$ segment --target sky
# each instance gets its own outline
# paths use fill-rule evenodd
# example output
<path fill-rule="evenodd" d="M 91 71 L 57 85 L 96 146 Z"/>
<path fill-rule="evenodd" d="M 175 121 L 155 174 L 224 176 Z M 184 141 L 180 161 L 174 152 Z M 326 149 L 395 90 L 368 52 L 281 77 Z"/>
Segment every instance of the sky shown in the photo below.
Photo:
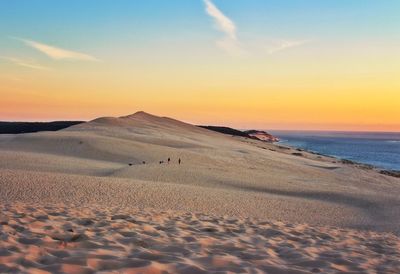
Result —
<path fill-rule="evenodd" d="M 184 0 L 84 0 L 22 0 L 16 1 L 0 0 L 0 120 L 9 121 L 88 120 L 103 116 L 122 116 L 141 110 L 162 116 L 172 117 L 195 124 L 224 125 L 238 128 L 371 131 L 400 131 L 400 10 L 400 0 Z"/>

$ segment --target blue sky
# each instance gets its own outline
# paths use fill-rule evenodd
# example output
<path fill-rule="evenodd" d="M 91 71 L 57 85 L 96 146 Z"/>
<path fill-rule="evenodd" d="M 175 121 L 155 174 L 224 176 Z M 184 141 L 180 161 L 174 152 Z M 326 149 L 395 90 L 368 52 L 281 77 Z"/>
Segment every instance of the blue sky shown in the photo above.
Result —
<path fill-rule="evenodd" d="M 83 0 L 20 0 L 16 1 L 0 0 L 0 95 L 11 99 L 4 104 L 0 119 L 49 119 L 62 118 L 68 108 L 78 108 L 71 118 L 86 119 L 107 113 L 114 115 L 129 113 L 136 108 L 148 110 L 163 110 L 162 114 L 180 117 L 207 117 L 205 122 L 214 123 L 221 117 L 231 117 L 223 122 L 244 127 L 248 122 L 266 128 L 271 124 L 286 128 L 290 126 L 320 128 L 322 124 L 331 123 L 330 129 L 344 129 L 340 125 L 351 115 L 351 123 L 346 127 L 354 129 L 355 124 L 364 124 L 364 116 L 369 121 L 368 127 L 380 128 L 381 120 L 385 128 L 400 128 L 395 118 L 400 108 L 399 88 L 400 52 L 400 0 L 145 0 Z M 87 112 L 77 107 L 87 105 Z M 95 97 L 98 101 L 89 100 Z"/>
<path fill-rule="evenodd" d="M 204 12 L 204 3 L 200 0 L 148 0 L 144 1 L 126 0 L 111 1 L 99 0 L 72 1 L 30 0 L 11 1 L 4 0 L 0 2 L 0 39 L 4 45 L 8 36 L 18 36 L 52 42 L 85 44 L 96 43 L 113 39 L 129 41 L 154 40 L 166 38 L 179 39 L 181 35 L 198 41 L 208 35 L 219 35 L 210 27 L 210 20 Z M 400 2 L 395 0 L 348 0 L 344 1 L 318 0 L 267 1 L 263 0 L 215 0 L 215 4 L 228 16 L 233 19 L 238 27 L 238 36 L 252 36 L 283 37 L 344 40 L 351 39 L 399 39 L 400 20 L 398 15 L 400 10 Z"/>

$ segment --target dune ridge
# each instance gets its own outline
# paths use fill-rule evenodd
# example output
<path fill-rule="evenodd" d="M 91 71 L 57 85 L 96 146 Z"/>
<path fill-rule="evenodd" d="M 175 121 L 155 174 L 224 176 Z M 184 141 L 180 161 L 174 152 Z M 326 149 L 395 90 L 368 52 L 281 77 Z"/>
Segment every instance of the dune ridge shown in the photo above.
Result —
<path fill-rule="evenodd" d="M 224 271 L 255 273 L 300 273 L 313 271 L 327 273 L 342 271 L 368 273 L 381 272 L 398 273 L 398 241 L 400 230 L 400 190 L 399 179 L 355 166 L 343 164 L 336 159 L 302 151 L 300 157 L 294 149 L 247 138 L 228 136 L 170 118 L 138 112 L 124 117 L 103 117 L 58 131 L 0 136 L 0 197 L 2 209 L 0 256 L 0 271 L 10 271 L 32 273 L 39 270 L 64 273 L 106 271 L 107 262 L 114 266 L 109 270 L 137 273 L 185 272 Z M 61 238 L 53 239 L 50 234 L 56 231 L 66 237 L 79 237 L 67 230 L 73 225 L 83 238 L 77 242 L 65 243 Z M 64 243 L 65 259 L 49 253 L 46 244 L 55 249 Z M 187 237 L 192 240 L 175 245 L 175 237 Z M 143 219 L 139 227 L 128 220 L 136 216 Z M 124 259 L 105 259 L 101 256 L 116 256 L 109 253 L 120 254 Z M 147 239 L 152 233 L 161 240 L 158 244 Z M 144 252 L 153 259 L 139 259 L 139 252 Z M 230 217 L 237 220 L 230 224 L 236 232 L 228 231 Z M 28 249 L 34 252 L 30 260 L 24 251 Z M 79 224 L 77 219 L 87 219 L 88 225 Z M 139 245 L 139 241 L 149 241 L 147 248 Z M 101 254 L 92 251 L 93 245 L 101 249 Z M 112 216 L 121 215 L 130 216 L 121 220 Z M 105 218 L 99 227 L 99 215 Z M 262 235 L 262 229 L 274 232 Z M 328 256 L 340 256 L 336 262 Z M 209 223 L 200 218 L 214 220 Z M 85 260 L 76 260 L 80 256 L 84 256 Z M 217 245 L 220 240 L 226 245 Z"/>

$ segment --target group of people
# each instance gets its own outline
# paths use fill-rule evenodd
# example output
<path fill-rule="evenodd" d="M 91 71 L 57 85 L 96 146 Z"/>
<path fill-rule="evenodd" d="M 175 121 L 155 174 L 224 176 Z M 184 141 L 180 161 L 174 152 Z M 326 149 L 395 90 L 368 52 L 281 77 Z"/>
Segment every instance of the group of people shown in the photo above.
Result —
<path fill-rule="evenodd" d="M 181 162 L 181 158 L 178 158 L 178 163 L 180 166 Z M 168 158 L 167 161 L 168 165 L 171 161 L 171 158 Z M 165 161 L 160 161 L 159 164 L 163 164 L 164 162 Z"/>
<path fill-rule="evenodd" d="M 178 158 L 178 163 L 180 166 L 181 162 L 181 158 Z M 168 158 L 167 161 L 168 165 L 171 161 L 171 158 Z M 163 164 L 165 162 L 163 161 L 159 161 L 159 164 Z M 132 163 L 128 163 L 129 166 L 131 166 L 134 164 Z M 146 161 L 142 161 L 142 164 L 146 164 Z"/>

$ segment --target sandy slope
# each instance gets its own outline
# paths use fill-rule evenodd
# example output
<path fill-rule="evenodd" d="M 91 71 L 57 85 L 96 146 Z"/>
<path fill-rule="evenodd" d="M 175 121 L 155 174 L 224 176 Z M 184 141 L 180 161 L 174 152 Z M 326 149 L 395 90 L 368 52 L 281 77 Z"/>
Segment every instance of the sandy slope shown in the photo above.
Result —
<path fill-rule="evenodd" d="M 302 156 L 291 155 L 297 151 L 257 141 L 223 135 L 171 119 L 139 112 L 133 115 L 119 118 L 101 118 L 60 131 L 18 135 L 0 135 L 0 200 L 4 203 L 18 203 L 35 205 L 62 204 L 74 207 L 102 207 L 105 211 L 111 207 L 126 210 L 134 208 L 150 208 L 158 212 L 165 210 L 179 210 L 218 216 L 227 215 L 238 218 L 252 217 L 264 220 L 280 220 L 286 223 L 304 223 L 321 226 L 329 225 L 349 229 L 371 229 L 377 231 L 400 233 L 400 180 L 376 172 L 338 163 L 335 159 L 302 152 Z M 166 162 L 168 156 L 172 160 L 170 164 L 159 164 L 159 160 Z M 182 164 L 178 165 L 177 158 L 182 158 Z M 177 218 L 172 215 L 165 218 Z"/>
<path fill-rule="evenodd" d="M 371 232 L 365 232 L 327 227 L 313 227 L 303 224 L 294 225 L 277 222 L 259 221 L 247 218 L 241 219 L 225 216 L 217 218 L 209 215 L 180 212 L 149 210 L 123 210 L 111 207 L 106 208 L 97 206 L 73 208 L 56 205 L 48 206 L 28 205 L 18 203 L 1 207 L 0 228 L 0 272 L 37 273 L 92 273 L 97 270 L 106 273 L 240 273 L 336 273 L 340 271 L 351 273 L 398 273 L 400 269 L 400 240 L 391 234 Z"/>

